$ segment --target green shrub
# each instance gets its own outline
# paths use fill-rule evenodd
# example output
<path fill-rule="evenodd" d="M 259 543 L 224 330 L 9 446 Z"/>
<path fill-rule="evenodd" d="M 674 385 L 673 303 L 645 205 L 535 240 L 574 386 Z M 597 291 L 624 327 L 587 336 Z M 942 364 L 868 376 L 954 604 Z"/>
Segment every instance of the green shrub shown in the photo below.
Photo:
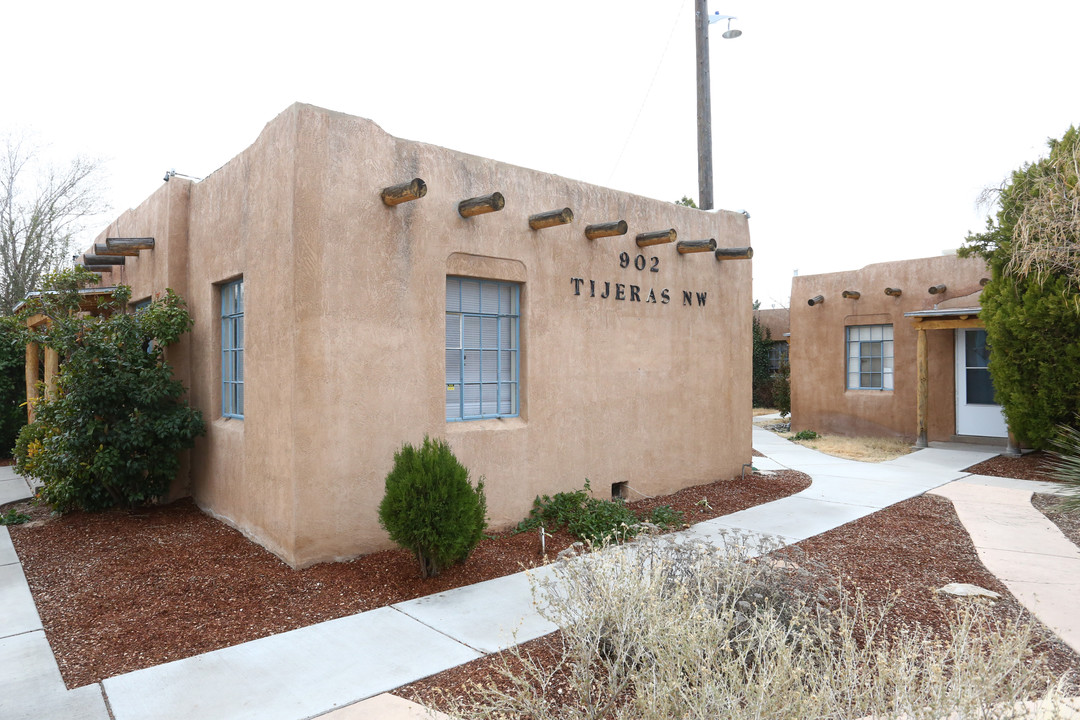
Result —
<path fill-rule="evenodd" d="M 774 342 L 771 338 L 771 332 L 769 328 L 763 327 L 755 315 L 752 320 L 752 401 L 754 407 L 773 407 L 775 403 L 775 393 L 770 364 L 770 349 Z M 754 306 L 755 311 L 759 304 L 756 300 Z"/>
<path fill-rule="evenodd" d="M 31 517 L 18 511 L 14 507 L 10 507 L 6 512 L 0 514 L 0 525 L 15 525 L 24 523 L 30 521 Z"/>
<path fill-rule="evenodd" d="M 776 406 L 780 414 L 781 418 L 787 417 L 791 412 L 790 383 L 790 366 L 786 360 L 781 366 L 780 372 L 775 375 L 772 379 L 773 387 L 773 398 Z"/>
<path fill-rule="evenodd" d="M 619 499 L 603 500 L 590 497 L 590 480 L 586 479 L 583 489 L 536 497 L 529 517 L 519 523 L 516 532 L 532 530 L 542 526 L 549 532 L 554 532 L 564 527 L 577 538 L 597 546 L 632 538 L 640 532 L 640 524 L 644 519 L 663 528 L 680 526 L 683 518 L 682 514 L 668 506 L 656 507 L 648 517 L 639 517 Z"/>
<path fill-rule="evenodd" d="M 649 521 L 663 529 L 680 527 L 683 523 L 684 516 L 682 512 L 675 510 L 666 504 L 653 509 L 649 517 Z"/>
<path fill-rule="evenodd" d="M 988 346 L 992 348 L 989 365 L 997 403 L 1001 405 L 1011 431 L 1029 447 L 1045 449 L 1053 442 L 1059 424 L 1069 423 L 1080 410 L 1080 255 L 1076 251 L 1080 226 L 1080 184 L 1077 180 L 1077 159 L 1080 154 L 1080 129 L 1071 126 L 1060 139 L 1048 139 L 1049 154 L 1014 171 L 1010 179 L 996 192 L 997 208 L 994 218 L 988 218 L 986 232 L 969 235 L 958 255 L 979 255 L 987 261 L 992 277 L 981 293 L 979 319 L 985 323 Z"/>
<path fill-rule="evenodd" d="M 798 432 L 793 436 L 792 440 L 813 440 L 818 438 L 821 436 L 813 430 L 806 429 Z"/>
<path fill-rule="evenodd" d="M 385 482 L 385 494 L 379 506 L 379 521 L 395 543 L 413 552 L 418 560 L 422 578 L 435 576 L 444 568 L 466 559 L 482 538 L 486 523 L 486 501 L 483 478 L 473 487 L 469 482 L 469 472 L 456 458 L 446 442 L 425 437 L 419 450 L 406 442 L 394 456 L 394 465 Z"/>
<path fill-rule="evenodd" d="M 529 517 L 519 523 L 516 529 L 517 533 L 535 529 L 542 526 L 552 532 L 566 526 L 581 513 L 589 497 L 590 484 L 587 478 L 583 489 L 570 492 L 563 492 L 557 493 L 553 496 L 545 495 L 534 498 L 533 505 Z"/>
<path fill-rule="evenodd" d="M 79 296 L 73 289 L 86 280 L 80 271 L 67 271 L 49 276 L 44 289 L 52 291 L 28 303 L 24 312 L 47 314 L 51 321 L 41 329 L 25 330 L 25 341 L 38 342 L 57 351 L 61 358 L 55 397 L 34 401 L 35 421 L 22 429 L 16 443 L 16 470 L 41 482 L 40 498 L 59 512 L 78 508 L 89 511 L 148 503 L 166 495 L 180 468 L 179 452 L 194 445 L 195 438 L 205 432 L 201 414 L 183 400 L 185 390 L 165 360 L 164 349 L 190 329 L 192 322 L 182 299 L 170 290 L 137 315 L 122 312 L 131 288 L 117 287 L 112 300 L 104 301 L 113 313 L 94 316 L 79 313 Z"/>
<path fill-rule="evenodd" d="M 24 367 L 25 369 L 25 344 L 22 339 L 17 319 L 12 317 L 1 317 L 0 322 L 0 457 L 9 457 L 20 430 L 26 423 Z"/>
<path fill-rule="evenodd" d="M 640 531 L 639 521 L 635 514 L 620 500 L 601 500 L 589 497 L 581 511 L 567 525 L 567 530 L 580 539 L 597 546 L 615 542 L 620 542 L 633 537 Z"/>

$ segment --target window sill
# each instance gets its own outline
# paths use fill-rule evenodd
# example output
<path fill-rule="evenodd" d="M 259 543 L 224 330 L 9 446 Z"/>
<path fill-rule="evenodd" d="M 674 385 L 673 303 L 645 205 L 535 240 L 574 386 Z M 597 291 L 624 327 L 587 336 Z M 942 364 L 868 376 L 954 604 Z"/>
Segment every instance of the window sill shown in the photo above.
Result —
<path fill-rule="evenodd" d="M 480 431 L 495 432 L 523 429 L 528 426 L 521 417 L 516 417 L 484 419 L 480 420 L 446 421 L 446 430 L 448 434 L 460 434 Z"/>

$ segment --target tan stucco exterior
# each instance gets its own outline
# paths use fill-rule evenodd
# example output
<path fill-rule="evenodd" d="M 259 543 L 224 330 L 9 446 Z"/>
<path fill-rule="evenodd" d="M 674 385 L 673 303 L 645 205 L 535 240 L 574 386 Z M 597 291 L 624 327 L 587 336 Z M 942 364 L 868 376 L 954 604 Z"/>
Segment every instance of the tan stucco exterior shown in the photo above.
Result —
<path fill-rule="evenodd" d="M 155 237 L 156 245 L 105 278 L 105 283 L 130 283 L 135 301 L 171 287 L 187 299 L 196 327 L 169 355 L 209 427 L 190 455 L 189 473 L 177 481 L 203 508 L 233 524 L 296 567 L 389 547 L 375 514 L 394 452 L 406 441 L 418 443 L 425 434 L 446 438 L 474 478 L 485 476 L 492 527 L 506 527 L 525 517 L 535 495 L 580 487 L 587 477 L 599 496 L 618 481 L 649 495 L 736 475 L 750 456 L 750 261 L 716 261 L 711 253 L 680 255 L 672 244 L 637 248 L 635 234 L 675 227 L 680 239 L 715 238 L 720 247 L 749 246 L 747 222 L 738 212 L 707 213 L 393 137 L 370 121 L 298 103 L 270 122 L 254 144 L 208 178 L 196 183 L 173 178 L 139 207 L 122 215 L 99 237 Z M 521 282 L 521 400 L 519 417 L 460 422 L 445 420 L 445 288 L 448 274 Z M 241 276 L 245 292 L 245 406 L 242 420 L 222 418 L 219 284 Z M 380 201 L 380 189 L 416 177 L 426 181 L 427 196 L 392 208 Z M 457 213 L 458 201 L 498 191 L 506 198 L 503 211 L 465 219 Z M 528 227 L 529 214 L 571 207 L 573 223 L 536 232 Z M 630 226 L 624 236 L 587 240 L 585 225 L 622 219 Z M 648 259 L 645 271 L 619 263 L 622 252 Z"/>
<path fill-rule="evenodd" d="M 790 332 L 790 310 L 786 308 L 754 309 L 753 314 L 764 331 L 768 330 L 769 338 L 774 342 L 788 342 L 789 338 L 787 337 Z"/>
<path fill-rule="evenodd" d="M 790 350 L 792 429 L 862 436 L 896 437 L 917 440 L 917 320 L 904 314 L 953 307 L 977 307 L 981 280 L 990 275 L 982 259 L 944 256 L 874 264 L 854 271 L 794 277 L 792 282 Z M 892 325 L 894 336 L 894 390 L 847 389 L 845 328 L 860 325 Z M 955 389 L 954 332 L 944 329 L 926 331 L 928 359 L 928 440 L 949 440 L 955 435 Z M 944 293 L 930 294 L 930 286 L 946 285 Z M 885 288 L 900 289 L 900 296 L 885 295 Z M 858 299 L 842 297 L 845 290 L 859 293 Z M 809 306 L 808 301 L 819 296 L 825 300 Z"/>

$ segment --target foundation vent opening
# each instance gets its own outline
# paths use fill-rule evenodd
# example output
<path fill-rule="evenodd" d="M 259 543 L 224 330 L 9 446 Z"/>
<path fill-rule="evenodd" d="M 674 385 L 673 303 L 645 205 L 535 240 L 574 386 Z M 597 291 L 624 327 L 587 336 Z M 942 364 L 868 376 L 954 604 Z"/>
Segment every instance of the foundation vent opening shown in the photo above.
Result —
<path fill-rule="evenodd" d="M 611 484 L 611 496 L 613 500 L 620 499 L 626 499 L 629 493 L 628 482 L 617 482 Z"/>

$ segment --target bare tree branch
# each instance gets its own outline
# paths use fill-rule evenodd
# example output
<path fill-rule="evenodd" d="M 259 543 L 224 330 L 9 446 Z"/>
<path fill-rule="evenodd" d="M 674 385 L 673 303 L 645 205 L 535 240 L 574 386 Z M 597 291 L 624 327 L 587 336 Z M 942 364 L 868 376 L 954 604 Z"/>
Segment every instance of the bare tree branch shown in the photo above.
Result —
<path fill-rule="evenodd" d="M 44 274 L 60 269 L 68 259 L 73 238 L 84 229 L 85 220 L 108 210 L 101 192 L 101 166 L 98 161 L 80 156 L 73 159 L 64 167 L 41 167 L 37 161 L 38 149 L 27 145 L 24 140 L 8 136 L 0 153 L 0 313 L 9 314 L 25 295 L 36 288 Z"/>
<path fill-rule="evenodd" d="M 1027 197 L 1013 229 L 1011 254 L 1007 270 L 1022 276 L 1033 274 L 1037 277 L 1053 274 L 1063 275 L 1075 287 L 1080 287 L 1080 171 L 1080 142 L 1063 142 L 1056 145 L 1038 173 L 1029 173 L 1024 191 Z"/>

